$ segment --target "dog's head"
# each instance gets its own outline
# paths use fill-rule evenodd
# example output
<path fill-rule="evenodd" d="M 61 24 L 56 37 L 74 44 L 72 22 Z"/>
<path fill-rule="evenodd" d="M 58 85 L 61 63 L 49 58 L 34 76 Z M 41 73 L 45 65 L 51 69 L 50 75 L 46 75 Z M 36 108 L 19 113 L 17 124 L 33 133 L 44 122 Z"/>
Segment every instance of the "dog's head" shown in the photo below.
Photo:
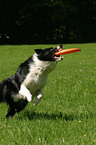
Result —
<path fill-rule="evenodd" d="M 39 60 L 46 61 L 59 61 L 63 59 L 63 57 L 57 56 L 56 57 L 55 53 L 62 50 L 63 48 L 63 46 L 61 45 L 55 48 L 51 47 L 52 48 L 42 49 L 35 49 L 35 51 L 39 59 Z"/>

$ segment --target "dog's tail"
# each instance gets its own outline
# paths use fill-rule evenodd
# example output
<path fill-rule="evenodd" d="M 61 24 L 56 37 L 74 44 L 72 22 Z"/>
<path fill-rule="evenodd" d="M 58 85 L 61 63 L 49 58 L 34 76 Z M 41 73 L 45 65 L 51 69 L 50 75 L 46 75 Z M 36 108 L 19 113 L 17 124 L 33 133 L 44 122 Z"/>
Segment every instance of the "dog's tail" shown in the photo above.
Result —
<path fill-rule="evenodd" d="M 8 86 L 3 86 L 1 82 L 0 85 L 0 103 L 3 102 L 1 103 L 6 102 L 6 96 L 7 88 L 6 87 Z"/>

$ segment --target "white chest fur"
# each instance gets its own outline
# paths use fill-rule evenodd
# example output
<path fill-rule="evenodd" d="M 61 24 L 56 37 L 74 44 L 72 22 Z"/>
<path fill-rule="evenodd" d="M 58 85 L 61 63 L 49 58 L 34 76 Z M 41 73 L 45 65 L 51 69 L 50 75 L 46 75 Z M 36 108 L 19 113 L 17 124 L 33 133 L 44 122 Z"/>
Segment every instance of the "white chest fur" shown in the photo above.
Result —
<path fill-rule="evenodd" d="M 33 96 L 37 94 L 35 93 L 39 90 L 40 90 L 45 86 L 47 79 L 48 74 L 52 71 L 53 71 L 56 65 L 56 62 L 54 61 L 49 62 L 51 61 L 40 61 L 37 56 L 36 53 L 33 57 L 33 61 L 35 62 L 31 62 L 33 63 L 28 65 L 30 65 L 30 69 L 29 72 L 26 77 L 22 84 L 25 86 L 26 86 L 27 89 L 29 89 L 32 95 Z"/>

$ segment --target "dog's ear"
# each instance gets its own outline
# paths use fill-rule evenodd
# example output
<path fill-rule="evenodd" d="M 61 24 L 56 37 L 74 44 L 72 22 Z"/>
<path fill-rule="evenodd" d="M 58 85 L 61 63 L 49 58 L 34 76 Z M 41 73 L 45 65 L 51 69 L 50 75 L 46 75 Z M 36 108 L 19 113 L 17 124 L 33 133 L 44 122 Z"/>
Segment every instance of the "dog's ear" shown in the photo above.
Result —
<path fill-rule="evenodd" d="M 62 44 L 58 45 L 61 47 L 59 48 L 63 48 L 63 45 Z"/>
<path fill-rule="evenodd" d="M 56 47 L 59 48 L 63 49 L 63 45 L 61 44 L 58 46 Z"/>
<path fill-rule="evenodd" d="M 41 49 L 35 49 L 34 51 L 38 54 L 42 53 L 44 51 Z"/>

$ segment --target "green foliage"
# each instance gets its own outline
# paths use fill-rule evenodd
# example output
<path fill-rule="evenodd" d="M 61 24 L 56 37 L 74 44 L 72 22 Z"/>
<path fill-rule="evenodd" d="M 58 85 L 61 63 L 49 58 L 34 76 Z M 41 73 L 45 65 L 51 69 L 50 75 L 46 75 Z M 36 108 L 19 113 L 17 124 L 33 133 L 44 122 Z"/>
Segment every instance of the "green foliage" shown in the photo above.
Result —
<path fill-rule="evenodd" d="M 64 45 L 64 49 L 71 48 L 81 48 L 81 52 L 76 53 L 72 54 L 64 55 L 64 60 L 58 63 L 56 68 L 49 76 L 47 84 L 43 91 L 44 95 L 41 101 L 38 105 L 34 107 L 32 102 L 28 103 L 27 107 L 21 112 L 15 115 L 12 119 L 6 120 L 5 117 L 8 107 L 6 104 L 0 104 L 0 145 L 20 145 L 22 144 L 27 145 L 31 144 L 38 145 L 42 144 L 47 145 L 63 145 L 61 144 L 70 145 L 90 145 L 96 143 L 96 44 L 88 44 L 70 44 Z M 30 55 L 34 53 L 33 49 L 40 48 L 45 48 L 51 46 L 57 46 L 55 45 L 24 45 L 18 46 L 20 45 L 14 46 L 6 45 L 4 46 L 0 46 L 0 81 L 9 76 L 15 73 L 20 63 L 27 59 Z"/>
<path fill-rule="evenodd" d="M 9 39 L 3 38 L 4 37 L 3 35 L 1 40 L 0 38 L 1 43 L 29 43 L 34 44 L 39 43 L 56 43 L 85 42 L 96 42 L 96 36 L 95 38 L 96 30 L 96 2 L 93 0 L 82 0 L 84 1 L 78 0 L 79 1 L 75 0 L 74 1 L 70 0 L 38 0 L 40 1 L 34 0 L 28 0 L 30 1 L 22 0 L 6 0 L 8 1 L 4 0 L 0 3 L 0 34 L 4 35 L 5 34 L 9 35 Z"/>

